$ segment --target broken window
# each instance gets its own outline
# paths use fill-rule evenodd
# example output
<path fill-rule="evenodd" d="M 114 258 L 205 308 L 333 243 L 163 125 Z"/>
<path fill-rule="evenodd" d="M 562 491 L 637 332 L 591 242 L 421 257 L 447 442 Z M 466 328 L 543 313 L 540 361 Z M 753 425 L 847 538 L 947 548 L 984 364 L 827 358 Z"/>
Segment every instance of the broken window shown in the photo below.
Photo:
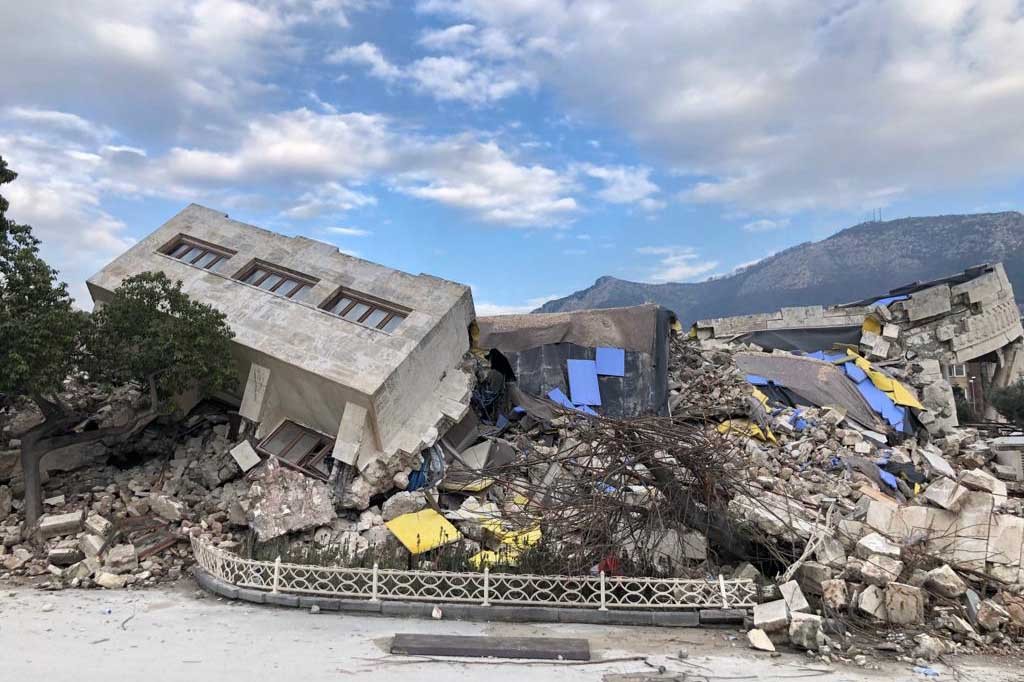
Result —
<path fill-rule="evenodd" d="M 264 263 L 256 263 L 242 272 L 238 279 L 246 283 L 288 298 L 294 298 L 305 291 L 310 289 L 318 282 L 314 278 L 286 271 Z"/>
<path fill-rule="evenodd" d="M 967 373 L 966 364 L 954 364 L 949 366 L 949 377 L 966 377 Z"/>
<path fill-rule="evenodd" d="M 275 456 L 284 463 L 312 475 L 326 479 L 329 475 L 334 462 L 330 456 L 334 446 L 334 439 L 286 419 L 268 436 L 258 445 L 258 449 L 266 454 Z"/>
<path fill-rule="evenodd" d="M 167 247 L 160 251 L 164 254 L 191 265 L 204 269 L 211 270 L 234 255 L 233 251 L 197 240 L 193 238 L 181 236 L 174 241 Z"/>
<path fill-rule="evenodd" d="M 408 311 L 404 311 L 393 305 L 374 301 L 367 297 L 343 290 L 328 300 L 323 309 L 344 319 L 361 324 L 368 327 L 389 332 L 393 332 L 407 316 Z"/>

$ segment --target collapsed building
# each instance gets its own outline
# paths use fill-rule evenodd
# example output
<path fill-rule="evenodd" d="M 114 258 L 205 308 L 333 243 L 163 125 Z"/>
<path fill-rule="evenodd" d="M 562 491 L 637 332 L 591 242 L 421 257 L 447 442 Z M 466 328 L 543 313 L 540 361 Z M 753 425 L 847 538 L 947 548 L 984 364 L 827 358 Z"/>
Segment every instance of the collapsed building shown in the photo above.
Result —
<path fill-rule="evenodd" d="M 816 352 L 838 344 L 857 349 L 868 359 L 880 365 L 906 364 L 905 378 L 917 391 L 924 408 L 915 415 L 929 431 L 938 435 L 958 425 L 955 395 L 950 380 L 963 375 L 965 364 L 981 363 L 987 366 L 983 374 L 987 388 L 1003 388 L 1020 376 L 1024 330 L 1012 287 L 1001 264 L 976 266 L 957 275 L 926 283 L 915 283 L 893 290 L 883 296 L 842 305 L 792 307 L 771 313 L 702 320 L 694 324 L 694 333 L 699 340 L 716 339 L 738 344 L 749 343 L 766 350 Z M 967 392 L 964 397 L 980 403 L 987 419 L 996 417 L 984 401 L 984 390 Z"/>
<path fill-rule="evenodd" d="M 337 247 L 301 236 L 289 237 L 227 218 L 224 214 L 193 203 L 87 280 L 95 305 L 101 305 L 126 278 L 154 270 L 182 283 L 184 293 L 223 312 L 234 334 L 233 353 L 241 389 L 239 395 L 222 397 L 234 402 L 255 433 L 256 451 L 320 478 L 344 479 L 347 506 L 366 509 L 371 495 L 405 486 L 404 473 L 419 466 L 421 450 L 433 444 L 444 424 L 461 419 L 468 410 L 471 377 L 459 367 L 469 343 L 466 329 L 474 317 L 472 295 L 466 286 L 424 274 L 412 275 L 344 254 Z M 354 476 L 341 477 L 337 462 L 352 468 Z"/>

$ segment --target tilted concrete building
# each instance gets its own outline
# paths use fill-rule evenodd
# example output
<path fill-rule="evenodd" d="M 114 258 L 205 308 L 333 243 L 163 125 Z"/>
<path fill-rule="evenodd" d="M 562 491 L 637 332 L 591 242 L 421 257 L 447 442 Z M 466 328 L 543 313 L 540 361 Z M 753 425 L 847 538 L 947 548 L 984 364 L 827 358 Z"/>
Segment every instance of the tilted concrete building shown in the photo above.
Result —
<path fill-rule="evenodd" d="M 183 283 L 183 289 L 190 297 L 223 311 L 236 336 L 232 347 L 241 389 L 236 397 L 241 415 L 255 425 L 257 450 L 326 479 L 341 461 L 359 471 L 347 491 L 346 505 L 366 508 L 370 495 L 403 485 L 406 472 L 421 465 L 421 450 L 436 441 L 439 430 L 465 416 L 471 391 L 471 378 L 460 366 L 470 343 L 467 329 L 475 314 L 469 287 L 425 274 L 411 275 L 341 253 L 335 246 L 300 236 L 289 237 L 230 219 L 224 214 L 193 203 L 88 280 L 89 293 L 100 306 L 127 277 L 155 270 Z"/>
<path fill-rule="evenodd" d="M 905 361 L 909 369 L 907 380 L 917 389 L 927 410 L 921 414 L 922 422 L 935 433 L 957 424 L 954 396 L 948 377 L 965 364 L 979 362 L 990 366 L 990 387 L 1004 387 L 1020 376 L 1024 357 L 1024 330 L 1012 287 L 1001 264 L 980 265 L 941 280 L 909 284 L 877 298 L 836 306 L 811 306 L 784 308 L 777 312 L 698 321 L 695 326 L 697 338 L 746 341 L 770 349 L 795 350 L 820 350 L 837 343 L 853 345 L 872 361 Z"/>

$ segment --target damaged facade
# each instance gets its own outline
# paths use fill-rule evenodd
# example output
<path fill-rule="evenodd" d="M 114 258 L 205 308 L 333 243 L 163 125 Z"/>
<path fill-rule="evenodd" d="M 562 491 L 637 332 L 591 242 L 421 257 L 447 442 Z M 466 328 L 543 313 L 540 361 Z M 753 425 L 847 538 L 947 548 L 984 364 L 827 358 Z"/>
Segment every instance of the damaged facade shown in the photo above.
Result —
<path fill-rule="evenodd" d="M 461 419 L 469 408 L 470 376 L 459 367 L 468 345 L 467 327 L 475 316 L 471 293 L 466 286 L 423 274 L 411 275 L 341 253 L 336 247 L 300 236 L 289 237 L 233 220 L 219 212 L 192 204 L 88 280 L 89 291 L 98 306 L 128 277 L 152 270 L 182 282 L 184 293 L 223 312 L 234 333 L 233 353 L 241 389 L 235 397 L 242 417 L 255 429 L 256 450 L 324 479 L 340 474 L 339 461 L 359 472 L 345 488 L 347 506 L 366 508 L 371 495 L 406 485 L 406 473 L 420 465 L 420 450 L 433 444 L 444 424 Z"/>
<path fill-rule="evenodd" d="M 749 343 L 767 350 L 814 352 L 840 344 L 858 349 L 868 359 L 880 365 L 904 364 L 903 378 L 916 389 L 925 408 L 917 415 L 930 432 L 939 434 L 958 425 L 954 393 L 948 378 L 969 363 L 984 363 L 991 367 L 989 385 L 993 388 L 1005 387 L 1019 377 L 1024 333 L 1013 290 L 1001 263 L 976 267 L 944 279 L 902 287 L 877 298 L 843 305 L 784 308 L 778 312 L 697 321 L 694 330 L 698 339 Z M 989 409 L 986 418 L 996 417 Z"/>

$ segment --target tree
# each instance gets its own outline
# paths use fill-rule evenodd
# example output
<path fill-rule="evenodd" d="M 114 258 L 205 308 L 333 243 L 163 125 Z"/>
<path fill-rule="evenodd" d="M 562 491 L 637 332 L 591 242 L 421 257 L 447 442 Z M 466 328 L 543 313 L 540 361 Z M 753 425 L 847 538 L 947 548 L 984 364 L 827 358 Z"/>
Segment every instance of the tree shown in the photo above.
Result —
<path fill-rule="evenodd" d="M 993 391 L 989 397 L 991 404 L 1000 414 L 1013 423 L 1018 426 L 1024 427 L 1024 378 L 1010 385 Z"/>
<path fill-rule="evenodd" d="M 161 273 L 145 273 L 126 279 L 92 316 L 74 309 L 65 283 L 57 281 L 57 272 L 39 256 L 39 244 L 30 227 L 7 219 L 8 202 L 0 194 L 0 393 L 33 401 L 40 411 L 44 420 L 21 436 L 21 460 L 25 482 L 26 528 L 33 528 L 41 513 L 40 463 L 45 454 L 58 448 L 101 441 L 108 443 L 122 441 L 140 432 L 160 415 L 171 413 L 173 396 L 195 387 L 202 396 L 232 388 L 235 379 L 230 352 L 231 331 L 222 312 L 188 298 L 178 282 L 173 282 Z M 91 380 L 115 384 L 136 381 L 148 389 L 147 405 L 124 424 L 89 430 L 79 428 L 88 415 L 60 400 L 65 379 L 76 370 L 85 370 Z M 0 186 L 17 178 L 0 156 Z"/>

